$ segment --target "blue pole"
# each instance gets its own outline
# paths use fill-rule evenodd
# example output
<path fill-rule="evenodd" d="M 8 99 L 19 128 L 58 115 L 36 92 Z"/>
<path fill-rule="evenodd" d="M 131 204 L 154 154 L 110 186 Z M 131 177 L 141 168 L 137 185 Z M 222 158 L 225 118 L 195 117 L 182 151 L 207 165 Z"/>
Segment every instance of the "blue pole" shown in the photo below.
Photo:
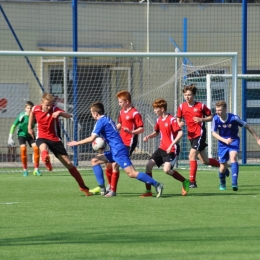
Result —
<path fill-rule="evenodd" d="M 187 18 L 184 18 L 183 21 L 183 52 L 187 52 Z M 188 158 L 187 145 L 184 141 L 184 137 L 183 139 L 182 138 L 183 142 L 182 148 L 184 156 L 184 159 L 186 159 Z M 183 59 L 184 69 L 184 73 L 186 74 L 186 69 L 187 59 L 185 58 Z M 187 133 L 186 124 L 183 128 L 183 132 L 186 136 Z M 185 83 L 187 76 L 186 78 L 186 75 L 184 77 L 184 81 Z"/>
<path fill-rule="evenodd" d="M 77 59 L 75 56 L 73 59 L 73 111 L 74 131 L 74 140 L 77 141 L 78 139 L 78 91 L 77 87 L 78 83 L 77 66 Z M 78 37 L 77 18 L 77 0 L 72 0 L 73 24 L 73 51 L 76 52 L 78 51 Z M 79 148 L 75 147 L 73 148 L 74 152 L 73 159 L 75 167 L 76 166 L 78 166 L 78 149 Z"/>
<path fill-rule="evenodd" d="M 0 4 L 0 9 L 2 13 L 4 18 L 8 25 L 10 30 L 12 33 L 21 51 L 25 51 L 24 50 L 11 24 L 8 19 L 8 18 L 5 13 L 1 5 Z M 28 58 L 28 57 L 25 56 L 26 61 L 34 76 L 42 91 L 43 93 L 44 91 L 44 89 L 34 69 Z"/>
<path fill-rule="evenodd" d="M 247 0 L 242 0 L 242 74 L 246 74 L 247 72 Z M 247 106 L 247 81 L 244 79 L 242 79 L 242 120 L 245 121 L 247 120 L 247 114 L 246 116 Z M 247 162 L 247 152 L 246 154 L 247 148 L 247 138 L 246 129 L 242 127 L 242 164 L 246 164 Z"/>

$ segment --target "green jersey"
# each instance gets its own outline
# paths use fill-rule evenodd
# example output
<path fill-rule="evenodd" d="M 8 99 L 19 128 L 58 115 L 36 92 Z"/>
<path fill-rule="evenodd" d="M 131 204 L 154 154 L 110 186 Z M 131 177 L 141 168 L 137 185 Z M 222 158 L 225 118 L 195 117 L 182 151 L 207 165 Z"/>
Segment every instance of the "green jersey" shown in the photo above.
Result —
<path fill-rule="evenodd" d="M 18 130 L 18 136 L 27 137 L 31 137 L 29 133 L 28 134 L 28 129 L 29 115 L 27 115 L 25 111 L 21 113 L 20 113 L 15 120 L 11 128 L 10 133 L 11 134 L 13 134 L 16 127 L 19 125 Z M 32 128 L 34 128 L 35 124 L 34 122 L 32 125 Z"/>

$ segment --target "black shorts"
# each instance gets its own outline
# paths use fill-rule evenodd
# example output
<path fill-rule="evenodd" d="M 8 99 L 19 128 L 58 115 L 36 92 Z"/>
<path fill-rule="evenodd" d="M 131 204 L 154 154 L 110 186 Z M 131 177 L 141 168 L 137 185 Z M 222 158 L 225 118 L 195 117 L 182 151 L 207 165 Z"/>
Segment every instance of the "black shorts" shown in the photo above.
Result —
<path fill-rule="evenodd" d="M 28 137 L 18 136 L 19 145 L 26 145 L 26 141 L 28 143 L 31 148 L 31 146 L 32 144 L 36 142 L 35 141 L 32 137 Z"/>
<path fill-rule="evenodd" d="M 190 139 L 191 147 L 192 148 L 196 150 L 201 152 L 202 151 L 209 145 L 206 142 L 206 133 L 201 136 L 197 137 L 193 139 Z"/>
<path fill-rule="evenodd" d="M 157 166 L 159 167 L 166 162 L 173 163 L 177 158 L 176 154 L 174 153 L 168 153 L 165 151 L 159 148 L 152 154 L 152 155 L 150 159 L 154 160 Z"/>
<path fill-rule="evenodd" d="M 68 155 L 66 150 L 62 142 L 61 141 L 55 142 L 47 139 L 42 138 L 36 139 L 36 143 L 39 148 L 41 144 L 45 143 L 55 156 L 56 157 L 58 157 L 58 155 Z"/>

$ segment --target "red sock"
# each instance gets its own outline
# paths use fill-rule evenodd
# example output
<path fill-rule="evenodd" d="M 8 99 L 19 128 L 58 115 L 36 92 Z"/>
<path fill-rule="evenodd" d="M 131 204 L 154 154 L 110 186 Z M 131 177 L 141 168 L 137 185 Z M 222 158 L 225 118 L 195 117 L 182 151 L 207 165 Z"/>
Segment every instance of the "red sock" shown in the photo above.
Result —
<path fill-rule="evenodd" d="M 106 169 L 105 172 L 107 179 L 108 183 L 111 184 L 112 172 L 112 168 L 108 168 L 110 169 Z"/>
<path fill-rule="evenodd" d="M 48 151 L 46 150 L 45 150 L 41 152 L 41 158 L 44 163 L 45 163 L 45 160 L 44 160 L 47 155 L 49 155 Z"/>
<path fill-rule="evenodd" d="M 116 192 L 117 188 L 117 185 L 120 174 L 120 172 L 113 172 L 111 178 L 111 184 L 110 189 L 115 192 Z"/>
<path fill-rule="evenodd" d="M 191 162 L 190 160 L 190 182 L 195 182 L 196 180 L 197 165 L 197 161 L 196 160 L 192 160 Z"/>
<path fill-rule="evenodd" d="M 172 177 L 177 180 L 181 182 L 184 182 L 185 180 L 185 178 L 178 172 L 174 170 L 173 169 L 173 173 Z"/>
<path fill-rule="evenodd" d="M 79 172 L 75 166 L 71 167 L 73 168 L 68 169 L 70 173 L 75 179 L 79 185 L 80 188 L 87 188 L 82 178 L 82 177 Z"/>
<path fill-rule="evenodd" d="M 209 158 L 209 165 L 216 167 L 220 167 L 220 163 L 215 159 L 211 158 Z"/>
<path fill-rule="evenodd" d="M 151 184 L 149 184 L 145 183 L 146 189 L 147 190 L 151 190 Z M 152 171 L 151 173 L 147 173 L 146 171 L 146 174 L 150 176 L 151 178 L 152 176 Z"/>

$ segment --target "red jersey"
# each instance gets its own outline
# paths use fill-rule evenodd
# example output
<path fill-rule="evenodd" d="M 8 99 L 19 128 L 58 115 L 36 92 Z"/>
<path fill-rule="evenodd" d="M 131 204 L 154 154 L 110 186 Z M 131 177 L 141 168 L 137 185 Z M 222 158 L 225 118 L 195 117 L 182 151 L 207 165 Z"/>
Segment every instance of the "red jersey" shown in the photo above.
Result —
<path fill-rule="evenodd" d="M 42 110 L 42 106 L 41 105 L 37 105 L 32 108 L 32 112 L 34 115 L 36 119 L 37 123 L 37 138 L 42 138 L 57 142 L 61 140 L 59 136 L 59 123 L 57 118 L 52 118 L 52 114 L 57 111 L 61 111 L 63 112 L 65 111 L 56 106 L 52 106 L 52 107 L 49 112 L 46 112 Z"/>
<path fill-rule="evenodd" d="M 170 114 L 168 114 L 166 118 L 162 118 L 162 117 L 157 118 L 156 123 L 154 127 L 154 129 L 156 132 L 160 132 L 160 143 L 159 148 L 165 151 L 166 151 L 176 137 L 179 131 L 181 131 L 181 129 L 178 124 L 176 118 Z M 175 153 L 176 151 L 177 153 L 177 145 L 174 145 L 172 148 L 171 152 Z"/>
<path fill-rule="evenodd" d="M 142 117 L 137 110 L 133 107 L 131 109 L 126 111 L 127 110 L 121 109 L 121 110 L 118 117 L 118 123 L 122 124 L 121 125 L 121 127 L 120 135 L 124 144 L 127 146 L 131 146 L 133 142 L 135 136 L 137 137 L 137 135 L 129 134 L 131 133 L 126 132 L 121 128 L 123 127 L 125 127 L 132 131 L 140 127 L 143 127 L 144 123 L 143 125 Z"/>
<path fill-rule="evenodd" d="M 209 108 L 204 104 L 200 102 L 195 102 L 192 106 L 187 103 L 188 102 L 183 102 L 178 108 L 177 113 L 177 117 L 180 118 L 184 118 L 185 121 L 187 126 L 188 135 L 188 139 L 193 139 L 197 137 L 202 136 L 203 132 L 206 131 L 205 124 L 205 122 L 197 122 L 199 123 L 194 122 L 193 117 L 196 117 L 203 118 L 211 115 L 211 112 Z"/>

